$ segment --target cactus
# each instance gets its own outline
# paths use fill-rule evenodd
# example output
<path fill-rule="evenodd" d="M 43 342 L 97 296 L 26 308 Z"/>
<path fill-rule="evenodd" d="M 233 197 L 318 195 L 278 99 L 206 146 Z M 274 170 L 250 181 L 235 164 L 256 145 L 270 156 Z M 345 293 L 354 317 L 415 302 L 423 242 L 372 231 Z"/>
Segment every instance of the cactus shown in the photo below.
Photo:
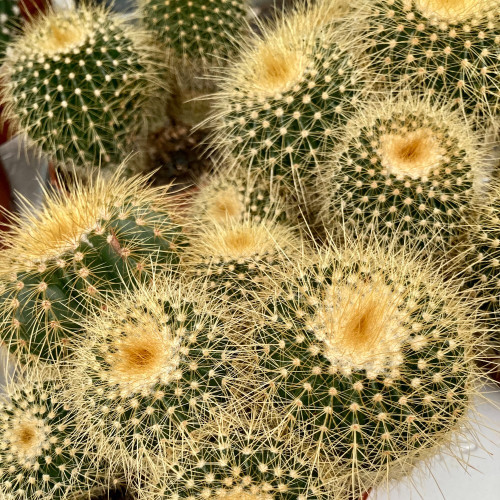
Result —
<path fill-rule="evenodd" d="M 76 427 L 75 415 L 64 396 L 64 389 L 57 376 L 52 376 L 32 370 L 18 381 L 9 383 L 7 389 L 8 398 L 0 402 L 0 498 L 7 500 L 56 500 L 66 498 L 71 495 L 88 495 L 90 490 L 102 489 L 106 487 L 106 481 L 97 475 L 97 471 L 92 465 L 93 456 L 85 444 L 85 440 Z"/>
<path fill-rule="evenodd" d="M 253 435 L 250 430 L 232 429 L 226 435 L 223 430 L 197 443 L 193 449 L 187 448 L 176 453 L 174 466 L 164 471 L 157 480 L 141 491 L 138 496 L 139 500 L 186 498 L 199 500 L 209 498 L 256 500 L 295 500 L 327 498 L 325 494 L 326 490 L 320 483 L 317 470 L 312 457 L 302 456 L 299 451 L 268 436 Z"/>
<path fill-rule="evenodd" d="M 257 222 L 270 219 L 280 222 L 285 222 L 287 218 L 283 201 L 278 194 L 271 194 L 268 185 L 261 180 L 257 181 L 247 177 L 242 170 L 235 173 L 224 172 L 210 178 L 206 184 L 201 186 L 193 201 L 191 212 L 191 217 L 204 224 L 212 224 L 229 225 L 242 222 L 247 218 Z"/>
<path fill-rule="evenodd" d="M 214 110 L 210 125 L 213 121 L 213 145 L 224 156 L 234 155 L 237 160 L 243 160 L 251 172 L 295 191 L 303 198 L 305 187 L 315 168 L 318 156 L 327 145 L 332 145 L 337 128 L 345 123 L 363 87 L 361 80 L 364 71 L 361 63 L 351 49 L 355 41 L 341 42 L 330 29 L 320 24 L 316 16 L 299 9 L 293 16 L 279 20 L 273 28 L 267 28 L 262 36 L 255 35 L 231 65 L 231 69 L 220 81 L 220 91 L 215 94 Z"/>
<path fill-rule="evenodd" d="M 459 284 L 444 282 L 430 265 L 425 266 L 405 251 L 397 253 L 394 246 L 362 246 L 349 243 L 343 248 L 328 247 L 316 258 L 288 267 L 276 281 L 275 297 L 268 301 L 265 314 L 256 309 L 255 323 L 260 325 L 255 335 L 261 372 L 269 381 L 260 389 L 270 394 L 274 405 L 281 410 L 280 426 L 287 428 L 289 439 L 310 452 L 324 468 L 330 468 L 331 475 L 352 489 L 351 493 L 354 499 L 376 484 L 409 472 L 416 462 L 435 453 L 457 433 L 467 421 L 466 411 L 470 408 L 478 375 L 474 363 L 474 349 L 483 341 L 475 337 L 474 303 L 461 300 Z"/>
<path fill-rule="evenodd" d="M 2 243 L 7 247 L 0 252 L 0 317 L 2 321 L 2 340 L 12 352 L 21 356 L 34 357 L 47 361 L 55 361 L 68 352 L 72 336 L 79 330 L 79 315 L 84 310 L 86 302 L 94 300 L 98 295 L 123 286 L 134 276 L 145 279 L 150 275 L 154 266 L 174 267 L 178 261 L 177 246 L 182 244 L 181 230 L 171 219 L 166 189 L 145 187 L 145 178 L 140 176 L 121 181 L 122 168 L 110 179 L 105 181 L 101 175 L 86 186 L 79 184 L 69 193 L 48 192 L 43 207 L 38 209 L 27 202 L 21 213 L 14 217 L 13 230 L 4 234 Z"/>
<path fill-rule="evenodd" d="M 431 251 L 447 251 L 468 222 L 472 203 L 482 190 L 481 183 L 486 175 L 483 150 L 479 146 L 479 139 L 449 106 L 431 105 L 427 101 L 406 97 L 387 97 L 366 106 L 355 115 L 348 126 L 341 144 L 329 162 L 325 163 L 318 178 L 319 197 L 323 198 L 321 216 L 326 227 L 331 229 L 333 221 L 343 219 L 360 233 L 375 229 L 377 235 L 390 240 L 396 233 L 403 239 L 417 240 Z"/>
<path fill-rule="evenodd" d="M 153 52 L 143 34 L 103 8 L 82 6 L 76 10 L 66 10 L 39 15 L 22 34 L 14 40 L 4 61 L 4 89 L 2 97 L 10 121 L 43 152 L 54 157 L 63 165 L 77 168 L 82 175 L 89 165 L 113 166 L 121 162 L 123 153 L 131 149 L 127 143 L 146 117 L 143 108 L 158 91 L 157 65 Z"/>
<path fill-rule="evenodd" d="M 205 224 L 188 236 L 188 245 L 183 256 L 183 265 L 196 281 L 201 281 L 201 286 L 207 286 L 211 293 L 218 292 L 223 299 L 242 297 L 258 290 L 265 291 L 270 277 L 274 269 L 278 269 L 287 259 L 293 259 L 301 247 L 300 240 L 291 227 L 277 223 L 272 220 L 255 221 L 246 216 L 241 222 L 219 224 L 215 223 Z"/>
<path fill-rule="evenodd" d="M 401 80 L 432 95 L 441 95 L 458 106 L 479 125 L 484 121 L 484 116 L 493 118 L 498 112 L 499 101 L 498 82 L 498 48 L 500 41 L 499 20 L 500 12 L 497 0 L 369 0 L 353 11 L 352 20 L 364 30 L 364 37 L 374 66 L 380 73 L 396 83 Z"/>
<path fill-rule="evenodd" d="M 236 51 L 236 43 L 248 28 L 244 20 L 249 12 L 248 0 L 139 0 L 139 12 L 142 23 L 166 49 L 174 75 L 173 92 L 178 101 L 176 117 L 185 122 L 194 124 L 204 118 L 208 108 L 207 103 L 199 102 L 186 104 L 186 101 L 214 91 L 214 83 L 206 79 L 216 67 L 224 65 L 226 59 Z"/>
<path fill-rule="evenodd" d="M 192 286 L 179 284 L 176 279 L 157 274 L 151 284 L 135 284 L 122 293 L 106 299 L 106 307 L 89 313 L 85 322 L 86 335 L 75 350 L 75 354 L 69 362 L 73 372 L 68 396 L 79 413 L 82 427 L 90 429 L 91 439 L 99 456 L 110 458 L 113 467 L 122 468 L 139 481 L 156 463 L 166 465 L 170 463 L 172 451 L 178 446 L 190 446 L 196 434 L 211 417 L 219 414 L 246 377 L 238 368 L 246 353 L 225 335 L 231 334 L 230 323 L 223 323 L 219 316 L 219 309 L 204 295 L 198 295 Z"/>
<path fill-rule="evenodd" d="M 0 3 L 0 55 L 3 56 L 6 48 L 11 39 L 13 34 L 15 33 L 21 22 L 20 10 L 18 6 L 18 2 L 15 0 L 2 0 Z"/>

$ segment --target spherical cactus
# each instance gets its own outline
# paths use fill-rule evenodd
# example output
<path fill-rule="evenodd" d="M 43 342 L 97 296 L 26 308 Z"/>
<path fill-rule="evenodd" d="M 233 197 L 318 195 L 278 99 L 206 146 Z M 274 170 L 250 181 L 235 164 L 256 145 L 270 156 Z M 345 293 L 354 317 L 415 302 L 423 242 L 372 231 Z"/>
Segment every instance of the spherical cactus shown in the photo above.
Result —
<path fill-rule="evenodd" d="M 12 230 L 3 234 L 2 243 L 5 247 L 0 253 L 0 316 L 2 320 L 1 338 L 11 351 L 19 355 L 55 361 L 67 352 L 72 335 L 79 329 L 79 314 L 86 308 L 85 303 L 92 300 L 100 294 L 123 286 L 133 277 L 147 279 L 155 266 L 164 266 L 173 269 L 178 262 L 177 247 L 182 244 L 181 229 L 172 221 L 166 189 L 145 187 L 143 176 L 120 181 L 122 171 L 118 170 L 114 177 L 106 181 L 100 176 L 86 186 L 78 185 L 70 192 L 48 192 L 43 208 L 37 208 L 27 203 L 21 213 L 14 218 Z"/>
<path fill-rule="evenodd" d="M 188 236 L 188 245 L 183 256 L 183 265 L 196 281 L 200 281 L 200 286 L 205 286 L 213 292 L 218 291 L 223 299 L 250 296 L 253 292 L 266 290 L 274 269 L 278 269 L 287 259 L 294 259 L 301 247 L 301 241 L 291 227 L 268 220 L 258 222 L 246 217 L 240 222 L 221 224 L 211 223 L 201 227 Z"/>
<path fill-rule="evenodd" d="M 315 15 L 308 15 L 307 11 L 298 11 L 292 16 L 279 21 L 272 29 L 266 29 L 262 37 L 256 35 L 240 53 L 220 82 L 221 90 L 215 94 L 213 120 L 213 145 L 224 155 L 231 155 L 247 164 L 250 172 L 289 188 L 303 197 L 308 178 L 312 175 L 320 153 L 333 139 L 337 128 L 345 123 L 363 86 L 361 82 L 363 71 L 361 63 L 350 49 L 354 42 L 341 40 L 330 30 L 319 24 Z"/>
<path fill-rule="evenodd" d="M 364 35 L 374 68 L 394 82 L 401 81 L 422 89 L 429 94 L 443 94 L 445 98 L 458 104 L 468 116 L 493 116 L 498 112 L 499 101 L 498 70 L 500 4 L 497 0 L 368 0 L 352 13 L 352 21 L 365 30 Z"/>
<path fill-rule="evenodd" d="M 152 32 L 167 51 L 174 76 L 173 89 L 174 96 L 177 100 L 177 117 L 188 123 L 195 123 L 205 117 L 208 107 L 205 102 L 185 103 L 190 99 L 213 92 L 214 84 L 205 77 L 211 74 L 215 67 L 224 65 L 226 59 L 236 51 L 236 43 L 247 30 L 246 18 L 249 12 L 248 0 L 139 0 L 139 12 L 143 25 Z"/>
<path fill-rule="evenodd" d="M 0 3 L 0 53 L 2 57 L 9 42 L 10 43 L 12 36 L 17 30 L 21 23 L 20 11 L 17 0 L 2 0 Z"/>
<path fill-rule="evenodd" d="M 276 407 L 281 409 L 282 418 L 280 424 L 297 447 L 309 448 L 311 454 L 340 481 L 344 477 L 354 499 L 376 484 L 408 472 L 414 463 L 434 453 L 467 423 L 466 411 L 470 408 L 476 389 L 475 347 L 481 342 L 475 337 L 474 304 L 461 300 L 459 284 L 444 282 L 432 268 L 389 247 L 373 245 L 369 247 L 349 244 L 344 248 L 329 247 L 311 264 L 307 261 L 287 268 L 276 282 L 275 297 L 268 302 L 266 314 L 256 310 L 256 322 L 260 325 L 255 335 L 261 371 L 269 381 L 261 390 L 267 391 Z"/>
<path fill-rule="evenodd" d="M 89 496 L 89 491 L 107 486 L 103 476 L 98 478 L 95 459 L 76 425 L 75 415 L 64 397 L 63 387 L 58 378 L 32 371 L 16 382 L 10 382 L 7 388 L 7 398 L 0 402 L 0 498 L 7 500 L 56 500 L 66 498 L 72 495 Z"/>
<path fill-rule="evenodd" d="M 142 490 L 137 497 L 141 500 L 201 499 L 248 500 L 294 500 L 335 498 L 326 496 L 326 489 L 320 481 L 313 457 L 302 456 L 299 450 L 266 436 L 253 435 L 250 430 L 232 429 L 226 435 L 220 431 L 195 444 L 192 449 L 187 448 L 174 452 L 175 460 L 174 466 L 167 469 L 150 485 Z"/>
<path fill-rule="evenodd" d="M 168 465 L 177 446 L 190 446 L 199 431 L 211 417 L 218 415 L 248 376 L 237 367 L 250 365 L 244 349 L 228 338 L 232 331 L 229 324 L 219 319 L 219 309 L 204 295 L 198 295 L 190 285 L 179 285 L 178 280 L 157 274 L 152 284 L 132 286 L 126 291 L 106 300 L 106 308 L 97 310 L 89 314 L 85 322 L 86 335 L 69 361 L 73 371 L 68 392 L 70 400 L 79 413 L 82 427 L 90 429 L 91 440 L 100 456 L 109 457 L 115 467 L 122 467 L 139 481 L 156 464 Z"/>
<path fill-rule="evenodd" d="M 365 106 L 354 116 L 346 129 L 344 138 L 329 161 L 324 164 L 317 183 L 318 196 L 323 199 L 321 217 L 325 226 L 331 230 L 335 220 L 352 226 L 360 233 L 375 230 L 377 235 L 390 240 L 396 233 L 403 239 L 418 241 L 430 251 L 447 251 L 468 222 L 472 203 L 481 194 L 481 183 L 486 175 L 484 156 L 479 145 L 479 139 L 449 106 L 432 105 L 425 101 L 406 96 L 400 98 L 388 97 Z"/>
<path fill-rule="evenodd" d="M 81 168 L 96 165 L 115 165 L 121 162 L 124 153 L 131 150 L 127 142 L 145 118 L 144 106 L 158 91 L 157 66 L 150 46 L 143 34 L 103 8 L 97 7 L 81 7 L 76 10 L 66 10 L 39 15 L 12 44 L 4 62 L 4 86 L 2 97 L 10 121 L 46 154 L 54 156 L 60 164 Z"/>
<path fill-rule="evenodd" d="M 242 222 L 247 218 L 257 222 L 270 219 L 280 222 L 285 222 L 287 218 L 284 203 L 279 194 L 271 193 L 268 183 L 250 178 L 240 169 L 236 172 L 222 172 L 215 176 L 211 176 L 207 183 L 201 186 L 194 199 L 191 210 L 191 217 L 203 224 L 212 224 L 229 225 Z"/>

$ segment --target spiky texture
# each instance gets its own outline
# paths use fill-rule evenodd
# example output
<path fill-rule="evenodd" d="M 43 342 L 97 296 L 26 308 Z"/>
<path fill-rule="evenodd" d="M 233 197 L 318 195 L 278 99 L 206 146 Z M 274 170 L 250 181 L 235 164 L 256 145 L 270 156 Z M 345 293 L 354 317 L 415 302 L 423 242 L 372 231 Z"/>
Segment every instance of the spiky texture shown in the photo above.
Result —
<path fill-rule="evenodd" d="M 354 21 L 363 31 L 374 68 L 394 83 L 403 82 L 419 88 L 431 95 L 441 95 L 459 106 L 465 114 L 471 116 L 481 126 L 485 116 L 493 119 L 498 112 L 499 100 L 498 65 L 500 5 L 499 0 L 369 0 L 360 4 L 360 8 L 353 11 L 350 27 Z"/>
<path fill-rule="evenodd" d="M 2 0 L 0 3 L 0 54 L 2 57 L 13 35 L 19 27 L 21 23 L 20 11 L 17 0 Z"/>
<path fill-rule="evenodd" d="M 291 227 L 268 220 L 257 222 L 245 216 L 241 221 L 222 224 L 213 222 L 202 226 L 188 236 L 188 245 L 184 254 L 182 264 L 192 276 L 196 280 L 213 292 L 217 292 L 223 299 L 247 296 L 252 292 L 266 289 L 265 285 L 274 270 L 280 268 L 286 260 L 294 258 L 301 246 L 300 240 Z"/>
<path fill-rule="evenodd" d="M 139 12 L 142 23 L 155 37 L 167 51 L 174 77 L 173 88 L 174 97 L 177 101 L 177 109 L 173 109 L 176 118 L 193 125 L 205 117 L 209 107 L 202 102 L 185 103 L 191 99 L 213 92 L 214 84 L 205 78 L 210 75 L 216 67 L 224 65 L 226 59 L 236 51 L 236 43 L 248 29 L 246 18 L 249 12 L 248 0 L 139 0 Z"/>
<path fill-rule="evenodd" d="M 0 317 L 2 321 L 1 339 L 11 351 L 23 356 L 35 356 L 47 361 L 56 360 L 66 353 L 73 333 L 79 329 L 78 316 L 85 307 L 85 303 L 110 290 L 122 287 L 134 276 L 145 280 L 151 273 L 154 266 L 173 268 L 178 261 L 177 246 L 182 244 L 181 228 L 172 221 L 166 188 L 151 188 L 146 185 L 144 176 L 121 181 L 122 170 L 118 170 L 114 177 L 106 181 L 100 175 L 88 185 L 77 184 L 70 193 L 47 191 L 43 207 L 37 208 L 26 201 L 22 211 L 13 218 L 12 230 L 3 234 L 2 243 L 5 247 L 0 253 Z"/>
<path fill-rule="evenodd" d="M 324 163 L 317 185 L 318 195 L 323 201 L 321 216 L 327 229 L 332 229 L 336 223 L 345 222 L 355 228 L 358 234 L 372 230 L 389 241 L 395 235 L 413 241 L 419 241 L 430 250 L 446 251 L 467 223 L 472 204 L 485 188 L 481 184 L 486 176 L 484 154 L 478 138 L 456 112 L 452 112 L 449 106 L 431 105 L 426 101 L 409 96 L 387 97 L 366 106 L 353 117 L 346 129 L 344 138 L 329 162 Z"/>
<path fill-rule="evenodd" d="M 235 159 L 243 160 L 249 171 L 269 181 L 279 183 L 303 195 L 304 185 L 312 174 L 319 154 L 326 145 L 333 144 L 336 128 L 345 123 L 363 86 L 361 81 L 363 70 L 361 63 L 351 49 L 355 42 L 342 40 L 319 22 L 318 16 L 301 9 L 289 17 L 285 17 L 272 26 L 265 28 L 262 36 L 255 35 L 241 51 L 219 83 L 221 89 L 215 96 L 213 117 L 207 123 L 214 127 L 213 144 L 225 156 L 234 155 Z"/>
<path fill-rule="evenodd" d="M 106 310 L 99 308 L 87 317 L 85 336 L 69 363 L 74 369 L 68 396 L 79 413 L 82 427 L 90 429 L 91 439 L 97 449 L 97 456 L 109 457 L 113 467 L 124 468 L 139 481 L 156 464 L 170 465 L 173 450 L 177 447 L 189 447 L 194 442 L 197 433 L 212 415 L 218 415 L 248 376 L 238 366 L 250 366 L 245 351 L 225 335 L 233 333 L 230 326 L 219 319 L 218 308 L 204 295 L 197 295 L 189 285 L 181 286 L 176 279 L 157 274 L 152 284 L 132 286 L 124 293 L 106 299 Z"/>
<path fill-rule="evenodd" d="M 103 8 L 82 6 L 75 10 L 65 10 L 39 15 L 22 34 L 14 40 L 4 61 L 2 99 L 7 111 L 7 118 L 24 134 L 45 153 L 55 157 L 60 164 L 82 168 L 98 165 L 117 165 L 122 161 L 124 152 L 132 150 L 127 142 L 145 120 L 144 106 L 158 90 L 157 67 L 149 43 L 143 34 Z"/>
<path fill-rule="evenodd" d="M 437 273 L 390 247 L 373 244 L 369 248 L 351 244 L 344 248 L 329 247 L 316 258 L 288 268 L 276 282 L 275 296 L 267 305 L 266 314 L 257 313 L 255 324 L 260 324 L 255 336 L 261 370 L 269 382 L 260 388 L 271 396 L 272 403 L 282 414 L 279 424 L 298 449 L 306 449 L 338 481 L 344 480 L 354 499 L 376 484 L 408 472 L 414 464 L 435 452 L 460 430 L 476 390 L 475 348 L 481 342 L 474 337 L 474 304 L 461 301 L 458 284 L 442 282 Z"/>
<path fill-rule="evenodd" d="M 241 170 L 234 172 L 222 172 L 215 176 L 211 176 L 206 183 L 201 185 L 199 190 L 195 195 L 191 210 L 191 217 L 203 224 L 209 224 L 229 225 L 247 220 L 258 222 L 265 220 L 275 220 L 279 222 L 285 222 L 287 218 L 283 199 L 277 194 L 270 192 L 268 183 L 247 177 L 245 172 Z"/>
<path fill-rule="evenodd" d="M 83 436 L 78 434 L 83 430 L 76 427 L 75 415 L 64 396 L 63 387 L 57 376 L 31 371 L 15 382 L 11 381 L 7 388 L 7 394 L 0 403 L 0 498 L 7 500 L 55 500 L 64 499 L 74 495 L 89 498 L 91 490 L 107 486 L 103 478 L 98 479 L 97 470 L 91 467 L 90 455 Z"/>
<path fill-rule="evenodd" d="M 303 456 L 298 450 L 266 435 L 262 436 L 245 429 L 231 429 L 229 433 L 221 430 L 196 443 L 193 447 L 174 452 L 174 465 L 168 470 L 158 468 L 159 476 L 152 484 L 141 491 L 137 497 L 141 500 L 205 499 L 244 500 L 297 500 L 327 498 L 318 477 L 318 472 L 314 466 L 314 457 Z"/>

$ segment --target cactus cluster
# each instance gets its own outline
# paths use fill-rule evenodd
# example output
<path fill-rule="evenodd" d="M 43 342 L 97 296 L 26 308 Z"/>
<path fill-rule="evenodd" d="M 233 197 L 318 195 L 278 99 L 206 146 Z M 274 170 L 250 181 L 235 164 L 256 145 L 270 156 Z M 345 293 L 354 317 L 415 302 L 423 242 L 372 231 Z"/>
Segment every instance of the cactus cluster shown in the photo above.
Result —
<path fill-rule="evenodd" d="M 48 192 L 43 207 L 38 209 L 27 202 L 22 212 L 14 217 L 12 230 L 2 236 L 0 275 L 1 298 L 0 313 L 2 329 L 1 340 L 15 354 L 55 361 L 68 352 L 72 337 L 80 328 L 77 318 L 86 305 L 99 295 L 127 284 L 132 277 L 144 278 L 151 274 L 156 266 L 174 267 L 178 262 L 177 248 L 182 244 L 181 228 L 172 220 L 165 189 L 144 187 L 144 180 L 141 176 L 122 181 L 120 169 L 112 179 L 104 180 L 101 175 L 88 185 L 80 185 L 71 192 Z"/>
<path fill-rule="evenodd" d="M 5 58 L 3 71 L 6 81 L 1 95 L 9 119 L 13 125 L 44 153 L 52 156 L 61 164 L 81 169 L 91 166 L 120 165 L 124 155 L 132 149 L 130 143 L 140 124 L 145 122 L 144 108 L 149 100 L 158 93 L 158 66 L 146 36 L 103 8 L 83 6 L 74 11 L 63 11 L 41 14 L 13 41 Z"/>
<path fill-rule="evenodd" d="M 497 0 L 369 0 L 353 11 L 352 17 L 363 32 L 374 67 L 394 84 L 407 83 L 430 95 L 442 95 L 480 125 L 486 119 L 496 119 L 499 103 L 498 67 L 500 5 Z"/>
<path fill-rule="evenodd" d="M 480 139 L 469 130 L 461 117 L 448 106 L 433 104 L 412 96 L 396 97 L 388 96 L 369 104 L 358 111 L 346 128 L 343 140 L 322 168 L 317 185 L 318 197 L 323 199 L 321 210 L 324 225 L 331 231 L 336 223 L 354 227 L 358 234 L 374 230 L 378 236 L 390 240 L 395 236 L 412 241 L 418 240 L 429 249 L 447 251 L 469 223 L 474 203 L 486 188 L 484 181 L 487 176 L 484 148 L 480 148 Z"/>

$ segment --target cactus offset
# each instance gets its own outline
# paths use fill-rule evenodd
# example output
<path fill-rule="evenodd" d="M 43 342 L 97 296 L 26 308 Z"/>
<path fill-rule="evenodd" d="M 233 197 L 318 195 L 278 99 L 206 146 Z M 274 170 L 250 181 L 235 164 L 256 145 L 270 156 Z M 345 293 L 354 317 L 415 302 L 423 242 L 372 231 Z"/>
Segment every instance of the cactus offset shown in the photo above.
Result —
<path fill-rule="evenodd" d="M 484 150 L 479 147 L 479 137 L 475 135 L 457 113 L 450 110 L 449 106 L 431 105 L 416 98 L 399 98 L 389 97 L 363 107 L 353 118 L 346 130 L 344 138 L 329 162 L 325 162 L 317 184 L 318 196 L 323 199 L 322 218 L 327 230 L 343 219 L 347 225 L 354 226 L 358 234 L 373 230 L 380 236 L 389 240 L 397 233 L 402 239 L 417 240 L 430 250 L 448 251 L 454 239 L 460 235 L 468 221 L 472 204 L 478 198 L 485 173 Z"/>
<path fill-rule="evenodd" d="M 3 320 L 1 339 L 12 352 L 22 355 L 33 356 L 49 361 L 54 361 L 67 352 L 72 335 L 79 329 L 78 318 L 87 301 L 127 283 L 132 277 L 147 278 L 155 265 L 173 268 L 178 263 L 177 248 L 182 242 L 181 229 L 172 221 L 166 189 L 145 187 L 143 176 L 120 181 L 123 170 L 119 170 L 108 182 L 99 176 L 87 186 L 78 185 L 69 193 L 48 192 L 43 208 L 38 209 L 27 202 L 21 213 L 14 217 L 13 229 L 3 235 L 2 242 L 6 248 L 1 251 L 0 282 L 1 291 L 0 316 Z"/>
<path fill-rule="evenodd" d="M 150 46 L 142 33 L 100 7 L 81 7 L 74 11 L 66 10 L 39 15 L 13 42 L 4 61 L 4 87 L 2 98 L 10 121 L 44 153 L 55 157 L 60 164 L 77 168 L 83 174 L 88 166 L 120 164 L 124 153 L 131 150 L 129 142 L 145 119 L 144 106 L 158 91 L 157 67 Z"/>
<path fill-rule="evenodd" d="M 261 369 L 269 382 L 261 388 L 270 394 L 275 405 L 282 413 L 281 426 L 286 428 L 293 443 L 309 450 L 338 481 L 344 479 L 354 498 L 376 484 L 409 472 L 415 462 L 435 453 L 466 422 L 466 413 L 476 392 L 475 348 L 482 342 L 475 337 L 474 304 L 460 300 L 459 284 L 443 282 L 436 272 L 403 254 L 396 254 L 391 247 L 373 245 L 366 247 L 350 245 L 342 249 L 328 248 L 318 258 L 287 269 L 276 282 L 275 297 L 267 303 L 267 313 L 256 312 L 260 326 L 256 334 Z"/>

